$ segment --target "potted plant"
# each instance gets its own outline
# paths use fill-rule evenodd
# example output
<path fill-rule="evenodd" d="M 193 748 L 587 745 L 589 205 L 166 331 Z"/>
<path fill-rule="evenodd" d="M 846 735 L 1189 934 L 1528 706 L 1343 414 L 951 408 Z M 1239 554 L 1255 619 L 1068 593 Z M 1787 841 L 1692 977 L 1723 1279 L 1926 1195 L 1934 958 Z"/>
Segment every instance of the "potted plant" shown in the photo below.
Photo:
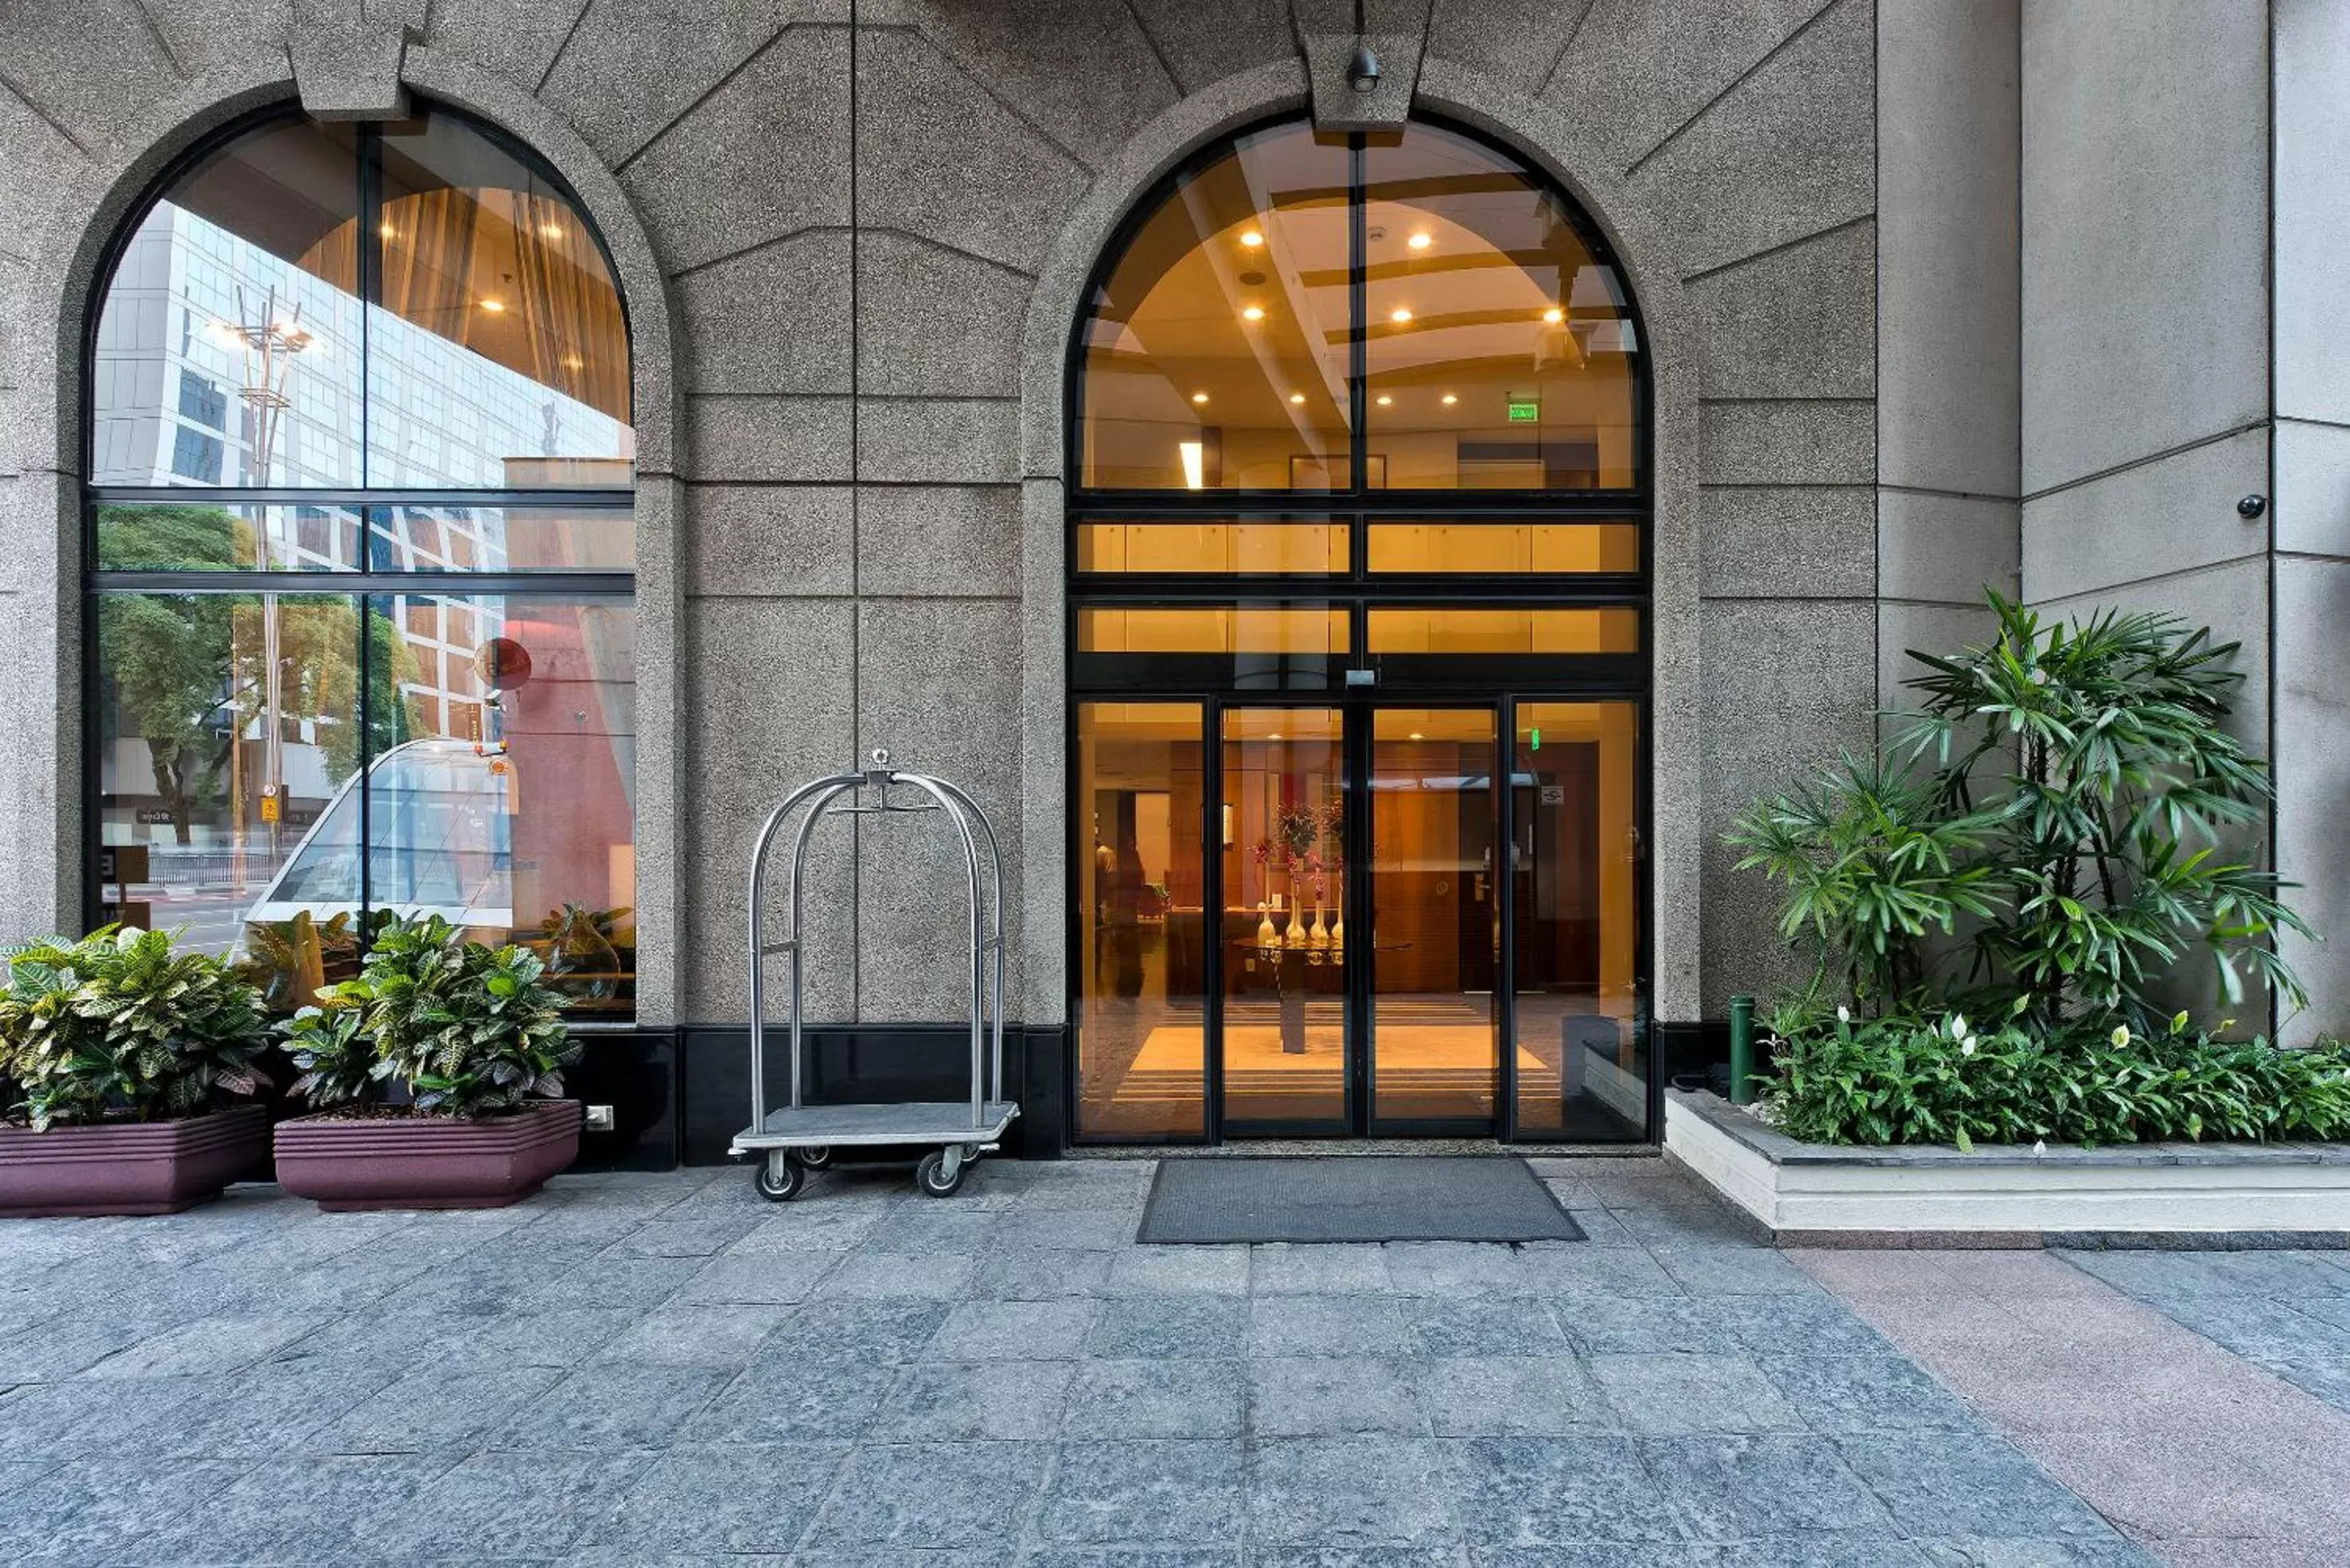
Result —
<path fill-rule="evenodd" d="M 580 1106 L 562 1097 L 561 1071 L 579 1054 L 560 1017 L 561 996 L 545 982 L 546 961 L 524 946 L 486 947 L 438 917 L 388 923 L 378 934 L 358 978 L 320 991 L 318 1005 L 300 1010 L 284 1027 L 286 1044 L 301 1075 L 294 1088 L 314 1111 L 278 1125 L 274 1137 L 278 1180 L 292 1194 L 315 1199 L 326 1210 L 483 1208 L 506 1206 L 528 1196 L 577 1157 L 581 1124 Z"/>
<path fill-rule="evenodd" d="M 260 1105 L 235 1103 L 265 1085 L 253 1060 L 268 1041 L 260 995 L 219 959 L 199 952 L 175 952 L 169 933 L 109 926 L 78 940 L 52 936 L 5 950 L 8 981 L 0 1009 L 0 1217 L 175 1212 L 213 1198 L 263 1155 L 267 1146 L 267 1113 Z"/>

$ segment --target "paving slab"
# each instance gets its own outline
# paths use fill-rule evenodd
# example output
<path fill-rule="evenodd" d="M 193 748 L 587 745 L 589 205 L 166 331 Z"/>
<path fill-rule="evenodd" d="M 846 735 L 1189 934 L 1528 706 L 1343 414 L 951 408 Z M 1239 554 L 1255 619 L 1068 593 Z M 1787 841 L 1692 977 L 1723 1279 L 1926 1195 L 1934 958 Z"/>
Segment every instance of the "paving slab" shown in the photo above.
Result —
<path fill-rule="evenodd" d="M 324 1216 L 267 1187 L 236 1188 L 222 1204 L 154 1220 L 0 1223 L 0 1561 L 562 1564 L 564 1568 L 2140 1568 L 2147 1561 L 1991 1409 L 1958 1397 L 1931 1358 L 1956 1353 L 1999 1364 L 2019 1320 L 1984 1293 L 2028 1295 L 2047 1356 L 2014 1375 L 2036 1397 L 2098 1364 L 2149 1310 L 2077 1270 L 1909 1255 L 1905 1272 L 1845 1255 L 1795 1261 L 1752 1241 L 1655 1158 L 1559 1160 L 1542 1169 L 1585 1230 L 1583 1241 L 1146 1247 L 1133 1237 L 1153 1167 L 1148 1158 L 982 1164 L 953 1200 L 918 1199 L 899 1169 L 825 1172 L 791 1205 L 762 1203 L 739 1171 L 560 1177 L 532 1200 L 490 1214 Z M 2142 1282 L 2212 1334 L 2242 1337 L 2315 1386 L 2350 1303 L 2350 1271 L 2204 1263 Z M 2201 1455 L 2147 1444 L 2135 1455 L 2135 1501 Z M 1922 1325 L 1913 1345 L 1872 1325 L 1886 1302 Z M 2111 1380 L 2156 1411 L 2158 1378 Z M 2324 1502 L 2278 1516 L 2315 1530 Z M 2216 1499 L 2199 1528 L 2235 1527 Z"/>

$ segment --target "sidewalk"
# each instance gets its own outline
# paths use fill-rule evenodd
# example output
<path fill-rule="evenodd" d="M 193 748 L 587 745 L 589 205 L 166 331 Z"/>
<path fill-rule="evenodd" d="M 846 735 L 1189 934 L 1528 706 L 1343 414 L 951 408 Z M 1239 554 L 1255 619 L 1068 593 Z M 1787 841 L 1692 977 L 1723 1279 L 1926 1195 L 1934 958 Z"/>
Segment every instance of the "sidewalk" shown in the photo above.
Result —
<path fill-rule="evenodd" d="M 739 1563 L 745 1552 L 810 1568 L 1009 1563 L 1158 1567 L 1664 1564 L 2111 1566 L 2149 1563 L 2095 1511 L 1783 1254 L 1753 1244 L 1654 1158 L 1542 1162 L 1591 1240 L 1527 1246 L 1136 1247 L 1130 1241 L 1153 1168 L 1146 1162 L 983 1163 L 956 1199 L 918 1199 L 903 1169 L 829 1172 L 790 1206 L 762 1203 L 740 1170 L 561 1179 L 528 1205 L 480 1214 L 323 1216 L 262 1186 L 177 1218 L 0 1224 L 0 1562 L 116 1563 Z"/>

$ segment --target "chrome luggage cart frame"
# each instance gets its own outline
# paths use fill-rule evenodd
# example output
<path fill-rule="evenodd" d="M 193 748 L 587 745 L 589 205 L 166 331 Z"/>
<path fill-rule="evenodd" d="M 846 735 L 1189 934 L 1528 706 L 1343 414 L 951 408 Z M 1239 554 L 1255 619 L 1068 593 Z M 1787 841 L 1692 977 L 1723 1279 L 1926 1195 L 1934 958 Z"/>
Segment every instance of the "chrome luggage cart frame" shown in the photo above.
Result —
<path fill-rule="evenodd" d="M 1003 864 L 997 839 L 985 815 L 966 792 L 944 779 L 892 769 L 887 750 L 876 749 L 866 770 L 819 778 L 796 789 L 770 813 L 760 830 L 752 858 L 748 898 L 750 1087 L 754 1119 L 731 1142 L 730 1156 L 761 1155 L 753 1179 L 762 1197 L 784 1202 L 803 1189 L 806 1170 L 824 1168 L 840 1147 L 938 1145 L 917 1167 L 917 1187 L 929 1196 L 946 1197 L 958 1189 L 972 1160 L 995 1147 L 1020 1107 L 1003 1097 L 1002 1080 L 1004 971 Z M 803 1105 L 803 900 L 807 847 L 817 821 L 828 816 L 941 812 L 957 833 L 963 853 L 970 900 L 970 1093 L 969 1101 L 808 1106 Z M 765 961 L 779 954 L 789 957 L 789 1092 L 786 1106 L 769 1110 L 764 1074 Z M 764 940 L 764 891 L 773 844 L 787 818 L 806 807 L 794 836 L 789 872 L 786 934 L 778 941 Z M 891 791 L 901 786 L 927 798 L 894 799 Z"/>

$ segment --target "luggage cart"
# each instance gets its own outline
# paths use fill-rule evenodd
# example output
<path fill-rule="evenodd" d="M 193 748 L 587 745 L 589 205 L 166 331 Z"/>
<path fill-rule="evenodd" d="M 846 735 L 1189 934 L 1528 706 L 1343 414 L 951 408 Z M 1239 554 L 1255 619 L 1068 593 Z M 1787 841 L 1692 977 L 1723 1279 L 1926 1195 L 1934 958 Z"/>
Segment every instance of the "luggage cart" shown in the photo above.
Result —
<path fill-rule="evenodd" d="M 752 858 L 748 903 L 750 979 L 750 1082 L 754 1120 L 731 1142 L 730 1156 L 759 1155 L 753 1181 L 763 1198 L 786 1201 L 803 1189 L 806 1171 L 828 1167 L 837 1147 L 858 1146 L 938 1145 L 917 1166 L 917 1188 L 928 1196 L 946 1197 L 957 1191 L 972 1160 L 995 1147 L 1020 1108 L 1003 1096 L 1002 1071 L 1004 972 L 1003 865 L 997 839 L 984 813 L 963 789 L 943 779 L 892 769 L 888 750 L 876 749 L 867 769 L 819 778 L 793 792 L 765 817 Z M 956 831 L 963 852 L 971 909 L 970 1021 L 971 1089 L 968 1102 L 803 1106 L 803 902 L 807 847 L 816 822 L 828 816 L 941 812 Z M 769 1110 L 764 1078 L 765 960 L 781 954 L 789 957 L 789 1093 L 786 1106 Z M 785 820 L 805 806 L 791 848 L 787 934 L 774 943 L 764 940 L 763 892 L 771 848 Z M 915 792 L 917 799 L 892 796 L 900 787 Z"/>

